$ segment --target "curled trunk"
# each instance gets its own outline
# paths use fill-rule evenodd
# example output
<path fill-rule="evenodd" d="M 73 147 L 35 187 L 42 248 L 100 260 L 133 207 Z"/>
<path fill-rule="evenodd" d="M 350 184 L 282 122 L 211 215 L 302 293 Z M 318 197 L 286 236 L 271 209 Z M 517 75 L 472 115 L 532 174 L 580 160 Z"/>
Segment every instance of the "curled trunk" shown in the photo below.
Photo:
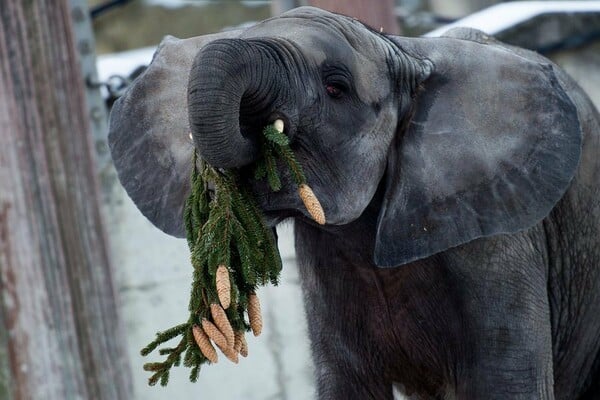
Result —
<path fill-rule="evenodd" d="M 279 76 L 277 72 L 275 55 L 268 44 L 257 40 L 231 39 L 222 39 L 210 43 L 198 53 L 191 69 L 188 90 L 188 105 L 191 133 L 202 158 L 215 167 L 228 168 L 238 167 L 249 164 L 257 158 L 259 150 L 256 135 L 260 128 L 259 120 L 265 123 L 281 88 Z"/>

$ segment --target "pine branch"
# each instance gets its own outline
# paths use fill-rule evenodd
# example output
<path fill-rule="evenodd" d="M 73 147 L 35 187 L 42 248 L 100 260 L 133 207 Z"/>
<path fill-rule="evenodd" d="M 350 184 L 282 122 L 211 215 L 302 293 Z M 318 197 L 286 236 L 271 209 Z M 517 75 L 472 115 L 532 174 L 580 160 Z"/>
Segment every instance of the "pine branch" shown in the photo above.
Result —
<path fill-rule="evenodd" d="M 241 184 L 237 171 L 215 169 L 203 162 L 198 163 L 198 156 L 194 151 L 190 181 L 190 193 L 184 208 L 184 222 L 193 270 L 188 321 L 157 334 L 156 338 L 141 351 L 144 357 L 166 342 L 181 335 L 180 343 L 175 347 L 166 347 L 159 350 L 159 354 L 166 357 L 165 361 L 144 364 L 144 369 L 153 373 L 149 380 L 150 386 L 159 383 L 164 386 L 168 384 L 170 368 L 181 365 L 191 368 L 189 381 L 196 382 L 201 365 L 211 360 L 216 363 L 216 357 L 210 341 L 210 324 L 206 325 L 204 319 L 214 323 L 210 310 L 223 299 L 226 317 L 234 332 L 244 332 L 250 330 L 250 324 L 245 318 L 246 313 L 256 320 L 256 287 L 270 282 L 276 285 L 281 269 L 281 259 L 273 233 L 265 224 L 260 210 L 248 188 Z M 289 145 L 289 138 L 271 126 L 264 128 L 261 142 L 262 156 L 254 165 L 254 176 L 257 180 L 266 178 L 273 192 L 280 190 L 282 185 L 278 167 L 278 160 L 289 169 L 293 181 L 299 186 L 307 181 Z M 229 273 L 230 293 L 227 288 L 228 281 L 221 278 L 219 289 L 224 297 L 220 297 L 216 285 L 216 270 L 222 264 L 228 269 L 220 269 L 220 275 Z M 237 362 L 238 345 L 235 350 L 222 348 L 227 357 Z M 214 187 L 214 192 L 207 189 L 210 181 Z M 219 343 L 218 334 L 212 339 Z M 199 325 L 206 326 L 206 332 Z M 256 334 L 256 325 L 252 326 Z"/>
<path fill-rule="evenodd" d="M 156 335 L 156 339 L 149 344 L 143 349 L 141 351 L 141 355 L 145 356 L 149 354 L 161 344 L 179 335 L 187 328 L 187 324 L 184 323 L 171 328 L 167 330 L 162 332 L 158 332 Z"/>
<path fill-rule="evenodd" d="M 187 343 L 184 336 L 180 342 L 178 346 L 172 351 L 164 362 L 160 363 L 148 363 L 144 365 L 144 370 L 155 372 L 149 379 L 149 385 L 153 386 L 160 380 L 161 385 L 165 387 L 168 383 L 170 369 L 174 366 L 178 366 L 181 359 L 181 354 L 186 348 Z"/>
<path fill-rule="evenodd" d="M 280 146 L 276 148 L 277 152 L 286 164 L 292 174 L 292 177 L 296 185 L 300 186 L 306 182 L 306 178 L 302 169 L 289 146 Z"/>

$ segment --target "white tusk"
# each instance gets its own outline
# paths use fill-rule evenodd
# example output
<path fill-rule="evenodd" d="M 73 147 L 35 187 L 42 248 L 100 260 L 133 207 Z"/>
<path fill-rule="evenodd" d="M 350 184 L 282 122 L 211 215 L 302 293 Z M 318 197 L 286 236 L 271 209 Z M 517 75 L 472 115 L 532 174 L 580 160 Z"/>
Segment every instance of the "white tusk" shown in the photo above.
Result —
<path fill-rule="evenodd" d="M 282 133 L 284 130 L 284 124 L 283 120 L 279 119 L 278 119 L 274 121 L 274 127 L 278 132 Z"/>
<path fill-rule="evenodd" d="M 191 132 L 190 131 L 189 136 L 190 141 L 194 142 L 193 141 L 193 137 Z"/>

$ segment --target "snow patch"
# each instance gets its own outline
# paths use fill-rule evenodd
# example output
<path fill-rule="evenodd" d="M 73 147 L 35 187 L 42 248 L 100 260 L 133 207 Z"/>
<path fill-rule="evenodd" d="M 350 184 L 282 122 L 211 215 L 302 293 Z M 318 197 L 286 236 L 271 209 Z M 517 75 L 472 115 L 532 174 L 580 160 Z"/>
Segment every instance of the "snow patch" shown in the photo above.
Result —
<path fill-rule="evenodd" d="M 523 2 L 516 2 L 502 3 L 485 9 L 470 15 L 455 22 L 444 26 L 428 33 L 423 36 L 428 37 L 436 37 L 440 36 L 450 29 L 458 27 L 468 27 L 478 29 L 491 35 L 494 35 L 513 26 L 536 17 L 541 14 L 564 13 L 580 13 L 600 12 L 600 1 L 525 1 Z"/>

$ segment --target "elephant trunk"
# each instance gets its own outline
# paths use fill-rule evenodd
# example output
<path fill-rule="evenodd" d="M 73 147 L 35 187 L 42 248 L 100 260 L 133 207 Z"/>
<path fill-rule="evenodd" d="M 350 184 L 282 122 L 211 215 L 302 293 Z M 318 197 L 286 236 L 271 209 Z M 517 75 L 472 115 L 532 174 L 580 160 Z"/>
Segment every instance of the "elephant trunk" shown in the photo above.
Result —
<path fill-rule="evenodd" d="M 280 73 L 278 75 L 275 55 L 269 45 L 256 40 L 232 39 L 221 39 L 210 43 L 200 50 L 192 65 L 188 88 L 188 103 L 189 119 L 192 136 L 202 158 L 214 167 L 225 168 L 241 167 L 255 161 L 259 154 L 258 134 L 267 121 L 281 90 Z"/>

